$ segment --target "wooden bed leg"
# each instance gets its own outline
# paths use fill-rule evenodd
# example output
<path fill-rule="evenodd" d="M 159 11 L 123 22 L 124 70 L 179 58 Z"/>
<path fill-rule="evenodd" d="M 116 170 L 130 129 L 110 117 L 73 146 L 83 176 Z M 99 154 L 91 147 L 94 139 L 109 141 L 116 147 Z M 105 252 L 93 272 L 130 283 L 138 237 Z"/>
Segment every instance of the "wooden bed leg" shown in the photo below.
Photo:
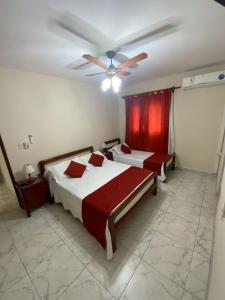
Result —
<path fill-rule="evenodd" d="M 157 195 L 157 176 L 155 176 L 154 179 L 154 184 L 155 186 L 153 190 L 153 194 L 156 195 Z"/>
<path fill-rule="evenodd" d="M 112 246 L 113 254 L 116 250 L 116 232 L 114 222 L 114 220 L 111 216 L 108 221 L 109 231 L 110 231 L 112 243 Z"/>
<path fill-rule="evenodd" d="M 175 170 L 175 154 L 173 157 L 172 164 L 172 168 L 170 169 Z"/>

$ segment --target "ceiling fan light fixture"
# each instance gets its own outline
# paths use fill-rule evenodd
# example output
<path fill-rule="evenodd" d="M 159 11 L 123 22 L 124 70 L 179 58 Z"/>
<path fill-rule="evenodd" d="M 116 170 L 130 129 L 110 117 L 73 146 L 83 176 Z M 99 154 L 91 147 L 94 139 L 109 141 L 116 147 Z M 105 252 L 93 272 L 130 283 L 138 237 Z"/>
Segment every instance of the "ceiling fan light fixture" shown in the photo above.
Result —
<path fill-rule="evenodd" d="M 117 76 L 113 76 L 111 80 L 112 80 L 112 88 L 115 93 L 118 93 L 120 89 L 121 83 L 121 79 Z"/>
<path fill-rule="evenodd" d="M 101 89 L 104 91 L 106 91 L 111 88 L 111 86 L 112 82 L 110 78 L 106 77 L 108 78 L 105 78 L 102 82 Z"/>

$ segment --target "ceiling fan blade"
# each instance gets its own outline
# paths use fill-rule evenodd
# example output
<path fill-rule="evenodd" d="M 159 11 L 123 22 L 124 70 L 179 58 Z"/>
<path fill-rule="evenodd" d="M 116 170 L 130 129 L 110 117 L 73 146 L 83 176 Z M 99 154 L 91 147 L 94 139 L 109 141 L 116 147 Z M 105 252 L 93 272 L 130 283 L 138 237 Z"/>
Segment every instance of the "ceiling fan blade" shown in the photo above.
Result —
<path fill-rule="evenodd" d="M 125 76 L 127 76 L 131 74 L 130 72 L 122 71 L 121 71 L 116 72 L 120 75 Z"/>
<path fill-rule="evenodd" d="M 55 22 L 57 26 L 70 33 L 77 36 L 86 41 L 93 44 L 98 47 L 102 47 L 102 45 L 110 43 L 107 37 L 84 20 L 75 15 L 74 15 L 69 12 L 66 12 L 59 16 Z"/>
<path fill-rule="evenodd" d="M 78 65 L 72 66 L 72 63 L 71 65 L 71 69 L 76 70 L 84 70 L 91 67 L 91 63 L 90 62 L 86 62 Z"/>
<path fill-rule="evenodd" d="M 121 63 L 118 67 L 118 69 L 123 69 L 131 66 L 137 63 L 138 62 L 143 60 L 147 58 L 148 57 L 147 53 L 144 53 L 144 52 L 128 60 L 123 63 Z"/>
<path fill-rule="evenodd" d="M 165 20 L 161 21 L 149 26 L 142 29 L 123 38 L 117 41 L 116 44 L 119 47 L 126 46 L 130 46 L 136 43 L 145 39 L 150 38 L 153 40 L 157 38 L 162 37 L 177 30 L 180 21 L 174 18 L 166 18 Z"/>
<path fill-rule="evenodd" d="M 114 60 L 118 62 L 118 63 L 122 63 L 130 59 L 130 58 L 122 53 L 118 53 L 118 52 L 114 55 L 116 56 L 112 59 Z M 131 68 L 136 68 L 139 66 L 136 64 L 131 66 L 129 67 Z"/>
<path fill-rule="evenodd" d="M 96 58 L 91 55 L 87 54 L 83 55 L 82 57 L 93 63 L 106 70 L 108 70 L 108 66 L 106 65 L 102 62 Z"/>
<path fill-rule="evenodd" d="M 100 72 L 98 73 L 84 75 L 88 77 L 98 75 L 107 74 L 109 72 Z"/>
<path fill-rule="evenodd" d="M 225 6 L 225 0 L 214 0 L 223 6 Z"/>

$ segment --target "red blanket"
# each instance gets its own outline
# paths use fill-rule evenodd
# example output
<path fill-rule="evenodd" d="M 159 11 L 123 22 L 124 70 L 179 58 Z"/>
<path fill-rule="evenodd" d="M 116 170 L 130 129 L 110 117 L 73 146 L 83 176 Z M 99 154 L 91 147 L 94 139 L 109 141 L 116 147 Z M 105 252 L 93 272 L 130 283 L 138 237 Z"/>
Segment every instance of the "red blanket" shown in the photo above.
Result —
<path fill-rule="evenodd" d="M 151 156 L 144 160 L 144 168 L 157 172 L 158 175 L 161 175 L 161 168 L 163 163 L 171 158 L 173 156 L 166 154 L 159 154 L 156 153 L 152 155 Z"/>
<path fill-rule="evenodd" d="M 105 230 L 108 217 L 113 210 L 115 208 L 135 190 L 142 182 L 149 178 L 152 173 L 151 171 L 145 169 L 134 167 L 130 167 L 125 171 L 117 176 L 95 191 L 83 199 L 82 204 L 82 214 L 83 222 L 86 228 L 100 243 L 105 249 L 106 247 Z"/>

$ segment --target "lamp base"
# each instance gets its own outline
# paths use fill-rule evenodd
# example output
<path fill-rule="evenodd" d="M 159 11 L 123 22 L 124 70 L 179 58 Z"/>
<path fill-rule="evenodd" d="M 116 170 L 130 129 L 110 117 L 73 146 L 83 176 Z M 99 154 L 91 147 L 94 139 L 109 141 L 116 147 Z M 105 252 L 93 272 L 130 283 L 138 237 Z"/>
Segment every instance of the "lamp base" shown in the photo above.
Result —
<path fill-rule="evenodd" d="M 31 174 L 28 174 L 27 183 L 30 184 L 34 182 L 35 178 L 36 177 L 31 176 Z"/>

